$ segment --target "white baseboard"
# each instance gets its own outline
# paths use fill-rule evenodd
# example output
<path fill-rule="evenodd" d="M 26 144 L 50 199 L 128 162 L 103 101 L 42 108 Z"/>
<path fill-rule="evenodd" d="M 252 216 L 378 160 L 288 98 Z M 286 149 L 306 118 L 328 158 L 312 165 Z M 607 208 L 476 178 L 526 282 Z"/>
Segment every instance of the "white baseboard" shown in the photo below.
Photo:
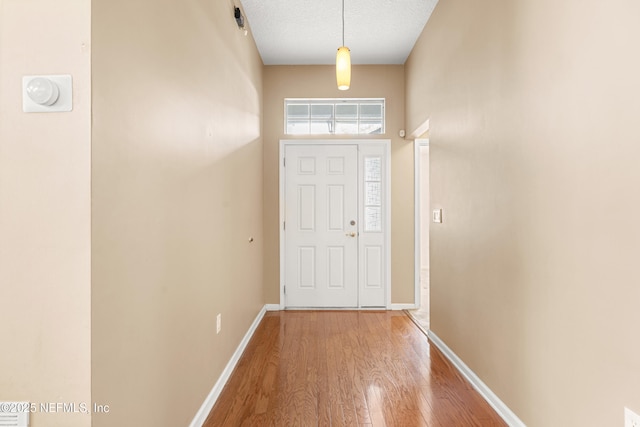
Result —
<path fill-rule="evenodd" d="M 411 310 L 416 309 L 418 308 L 416 304 L 412 303 L 408 303 L 410 304 L 391 304 L 390 309 L 391 310 Z"/>
<path fill-rule="evenodd" d="M 481 395 L 506 423 L 511 427 L 527 427 L 508 407 L 494 392 L 459 358 L 434 332 L 430 330 L 427 333 L 429 340 L 442 352 Z"/>
<path fill-rule="evenodd" d="M 428 336 L 429 331 L 414 315 L 411 310 L 406 310 L 406 314 L 410 317 L 413 322 L 425 335 L 426 336 Z"/>
<path fill-rule="evenodd" d="M 212 389 L 189 426 L 190 427 L 202 427 L 215 403 L 243 353 L 250 340 L 267 310 L 268 305 L 265 305 L 257 315 L 249 329 L 236 349 L 228 363 Z"/>
<path fill-rule="evenodd" d="M 307 310 L 365 310 L 377 310 L 384 309 L 384 307 L 351 307 L 343 308 L 329 307 L 325 308 L 315 307 L 297 307 L 294 309 Z M 408 303 L 410 304 L 392 304 L 387 308 L 390 310 L 411 310 L 419 308 L 416 304 Z M 285 309 L 278 304 L 265 304 L 266 311 L 278 311 Z"/>

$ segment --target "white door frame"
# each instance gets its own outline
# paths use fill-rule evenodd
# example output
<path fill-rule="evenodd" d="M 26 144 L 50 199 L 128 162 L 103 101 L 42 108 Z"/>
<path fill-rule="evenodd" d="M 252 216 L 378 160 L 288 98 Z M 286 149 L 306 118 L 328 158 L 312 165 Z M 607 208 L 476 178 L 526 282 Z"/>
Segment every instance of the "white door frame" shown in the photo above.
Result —
<path fill-rule="evenodd" d="M 391 309 L 391 175 L 390 171 L 391 163 L 391 155 L 390 151 L 391 139 L 333 139 L 329 140 L 317 139 L 304 139 L 300 140 L 288 139 L 286 140 L 280 140 L 279 149 L 279 226 L 280 256 L 279 274 L 280 298 L 279 306 L 281 310 L 285 309 L 284 279 L 285 275 L 285 239 L 283 226 L 285 218 L 285 172 L 284 167 L 285 147 L 288 145 L 299 145 L 304 144 L 315 145 L 319 144 L 328 145 L 357 145 L 360 153 L 360 146 L 371 145 L 375 145 L 382 146 L 385 150 L 385 167 L 387 172 L 385 176 L 384 189 L 387 196 L 387 200 L 384 207 L 384 226 L 386 230 L 384 244 L 385 266 L 384 270 L 385 278 L 385 301 L 386 309 Z M 360 307 L 360 297 L 359 299 L 359 309 Z"/>
<path fill-rule="evenodd" d="M 415 291 L 414 302 L 416 308 L 420 306 L 421 302 L 421 249 L 422 245 L 421 238 L 421 216 L 422 214 L 420 205 L 421 197 L 421 174 L 420 147 L 429 146 L 429 138 L 416 138 L 414 141 L 414 225 L 414 245 L 415 259 L 414 264 L 415 268 L 414 275 L 414 287 Z"/>

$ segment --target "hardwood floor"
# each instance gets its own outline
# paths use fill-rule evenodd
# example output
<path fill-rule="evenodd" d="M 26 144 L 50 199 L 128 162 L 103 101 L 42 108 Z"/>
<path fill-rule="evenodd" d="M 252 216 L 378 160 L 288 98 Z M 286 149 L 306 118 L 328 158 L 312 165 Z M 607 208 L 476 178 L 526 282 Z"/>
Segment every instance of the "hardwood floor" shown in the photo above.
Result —
<path fill-rule="evenodd" d="M 203 427 L 224 426 L 347 426 L 403 426 L 507 426 L 502 420 L 450 363 L 403 312 L 383 311 L 283 311 L 267 312 Z"/>

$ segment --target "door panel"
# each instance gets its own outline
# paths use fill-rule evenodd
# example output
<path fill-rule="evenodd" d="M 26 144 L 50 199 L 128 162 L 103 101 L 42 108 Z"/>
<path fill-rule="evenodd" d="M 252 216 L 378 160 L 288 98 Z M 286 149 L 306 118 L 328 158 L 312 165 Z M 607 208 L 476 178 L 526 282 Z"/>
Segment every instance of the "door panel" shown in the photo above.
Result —
<path fill-rule="evenodd" d="M 301 185 L 297 187 L 298 196 L 297 200 L 298 206 L 297 215 L 298 213 L 298 229 L 300 232 L 304 231 L 308 231 L 312 232 L 315 231 L 315 215 L 316 189 L 315 185 Z"/>
<path fill-rule="evenodd" d="M 378 246 L 365 246 L 364 251 L 364 267 L 365 272 L 364 283 L 364 288 L 375 289 L 380 289 L 382 286 L 382 247 Z"/>
<path fill-rule="evenodd" d="M 285 267 L 285 298 L 287 307 L 358 307 L 358 242 L 357 231 L 358 209 L 358 153 L 356 145 L 287 145 L 285 149 Z"/>
<path fill-rule="evenodd" d="M 345 254 L 344 247 L 329 247 L 327 250 L 327 259 L 328 263 L 327 267 L 328 275 L 327 273 L 328 282 L 327 284 L 329 288 L 338 289 L 344 288 L 345 284 L 345 276 L 344 278 L 345 268 L 344 264 L 345 260 Z"/>
<path fill-rule="evenodd" d="M 315 279 L 316 279 L 315 271 L 316 257 L 315 255 L 316 247 L 298 247 L 298 279 L 297 283 L 300 288 L 315 289 L 316 285 Z"/>

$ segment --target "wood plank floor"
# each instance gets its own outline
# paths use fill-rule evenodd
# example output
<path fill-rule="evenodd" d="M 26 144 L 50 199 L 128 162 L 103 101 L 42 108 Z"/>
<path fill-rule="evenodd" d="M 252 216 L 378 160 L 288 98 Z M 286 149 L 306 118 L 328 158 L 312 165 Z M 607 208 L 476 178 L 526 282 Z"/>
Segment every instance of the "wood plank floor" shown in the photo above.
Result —
<path fill-rule="evenodd" d="M 267 312 L 203 427 L 226 426 L 274 426 L 278 427 L 301 426 L 395 426 L 400 427 L 423 426 L 507 426 L 504 422 L 459 373 L 402 311 L 282 311 Z"/>

